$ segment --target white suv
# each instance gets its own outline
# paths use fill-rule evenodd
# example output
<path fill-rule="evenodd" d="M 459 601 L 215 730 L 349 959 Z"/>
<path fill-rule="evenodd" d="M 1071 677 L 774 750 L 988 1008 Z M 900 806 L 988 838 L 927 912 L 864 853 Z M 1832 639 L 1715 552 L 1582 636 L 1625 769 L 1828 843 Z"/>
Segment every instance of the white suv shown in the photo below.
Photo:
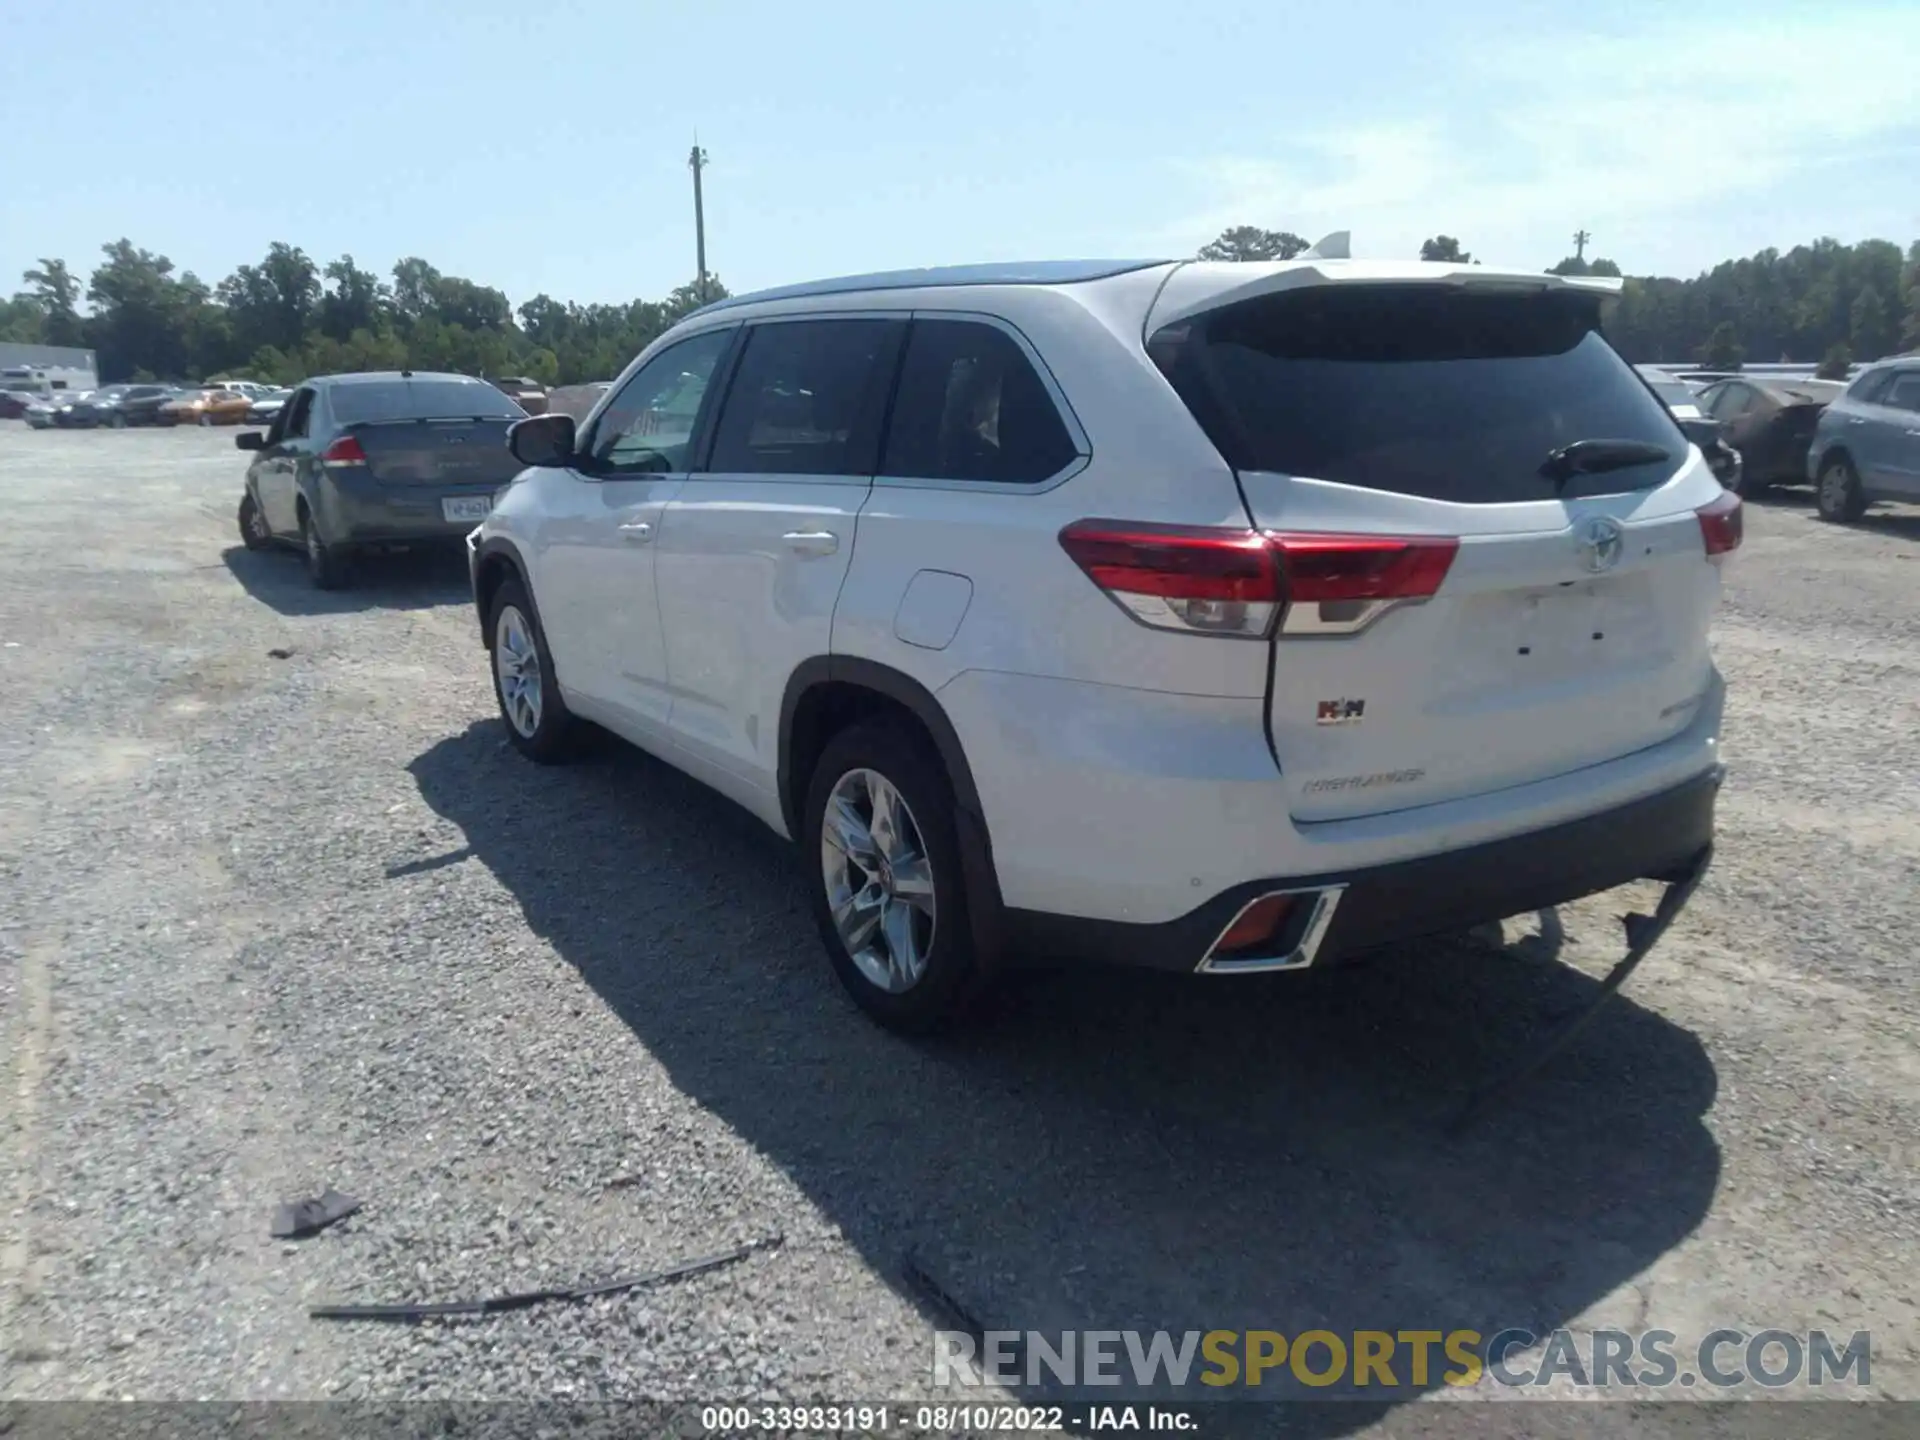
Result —
<path fill-rule="evenodd" d="M 512 743 L 538 761 L 561 757 L 580 719 L 597 723 L 695 776 L 798 842 L 828 954 L 858 1003 L 889 1026 L 919 1030 L 947 1019 L 1006 961 L 1086 957 L 1216 974 L 1285 969 L 1559 903 L 1642 877 L 1696 878 L 1711 847 L 1723 690 L 1707 644 L 1723 558 L 1741 542 L 1740 510 L 1656 398 L 1596 329 L 1608 280 L 1312 256 L 1287 263 L 1058 263 L 916 271 L 795 286 L 709 305 L 648 346 L 581 423 L 559 414 L 519 421 L 508 443 L 527 468 L 469 540 L 475 601 Z"/>

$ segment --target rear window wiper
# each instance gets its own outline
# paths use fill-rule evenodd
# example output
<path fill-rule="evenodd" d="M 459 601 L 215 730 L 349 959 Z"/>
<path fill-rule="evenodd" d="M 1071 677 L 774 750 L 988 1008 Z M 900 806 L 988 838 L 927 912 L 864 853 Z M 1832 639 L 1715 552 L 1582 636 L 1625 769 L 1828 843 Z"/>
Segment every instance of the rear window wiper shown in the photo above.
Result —
<path fill-rule="evenodd" d="M 1540 466 L 1539 474 L 1555 483 L 1556 490 L 1562 488 L 1567 480 L 1576 474 L 1598 474 L 1644 464 L 1653 464 L 1671 460 L 1671 452 L 1663 446 L 1643 441 L 1619 439 L 1586 439 L 1552 450 Z"/>

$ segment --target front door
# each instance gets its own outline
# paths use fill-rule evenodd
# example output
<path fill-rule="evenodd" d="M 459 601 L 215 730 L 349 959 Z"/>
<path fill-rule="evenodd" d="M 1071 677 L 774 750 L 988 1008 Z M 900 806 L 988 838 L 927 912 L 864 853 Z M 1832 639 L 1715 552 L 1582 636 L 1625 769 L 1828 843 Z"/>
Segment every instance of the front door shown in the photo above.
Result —
<path fill-rule="evenodd" d="M 298 533 L 297 502 L 297 462 L 306 445 L 314 396 L 312 388 L 302 387 L 291 397 L 270 426 L 253 468 L 257 499 L 268 527 L 275 535 L 288 536 Z"/>
<path fill-rule="evenodd" d="M 777 786 L 780 709 L 788 677 L 803 660 L 829 653 L 833 613 L 852 554 L 856 520 L 875 471 L 885 398 L 905 328 L 905 319 L 865 316 L 766 321 L 749 330 L 713 430 L 710 456 L 668 507 L 658 549 L 658 585 L 674 704 L 670 721 L 676 741 L 709 772 L 732 776 L 745 788 L 772 797 Z"/>
<path fill-rule="evenodd" d="M 735 326 L 692 335 L 653 358 L 624 384 L 581 439 L 579 467 L 542 474 L 544 518 L 534 563 L 536 595 L 558 680 L 567 695 L 584 697 L 592 709 L 637 742 L 661 735 L 671 709 L 655 582 L 655 559 L 665 507 L 682 486 L 707 387 L 738 332 Z"/>
<path fill-rule="evenodd" d="M 1880 433 L 1876 447 L 1878 475 L 1873 488 L 1893 498 L 1910 503 L 1920 502 L 1920 367 L 1896 374 L 1884 396 L 1880 411 L 1884 419 L 1878 426 Z"/>

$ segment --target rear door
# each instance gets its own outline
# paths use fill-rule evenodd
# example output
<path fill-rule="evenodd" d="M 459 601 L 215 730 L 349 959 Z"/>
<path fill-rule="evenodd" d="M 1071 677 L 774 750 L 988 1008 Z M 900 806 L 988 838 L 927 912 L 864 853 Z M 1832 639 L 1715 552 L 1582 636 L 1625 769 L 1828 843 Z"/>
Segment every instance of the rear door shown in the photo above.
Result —
<path fill-rule="evenodd" d="M 1349 819 L 1536 782 L 1653 746 L 1685 729 L 1711 681 L 1707 626 L 1720 589 L 1698 508 L 1730 503 L 1663 407 L 1598 333 L 1598 297 L 1574 291 L 1500 289 L 1494 286 L 1339 282 L 1269 294 L 1184 319 L 1153 336 L 1148 349 L 1238 472 L 1250 516 L 1279 549 L 1290 597 L 1273 644 L 1269 733 L 1299 820 Z"/>
<path fill-rule="evenodd" d="M 906 322 L 904 318 L 866 315 L 763 321 L 746 333 L 715 424 L 710 455 L 667 508 L 659 548 L 657 585 L 674 701 L 670 722 L 677 741 L 706 766 L 767 794 L 776 786 L 780 708 L 788 676 L 801 661 L 828 653 L 833 612 L 854 548 L 855 524 L 876 468 L 883 412 Z"/>

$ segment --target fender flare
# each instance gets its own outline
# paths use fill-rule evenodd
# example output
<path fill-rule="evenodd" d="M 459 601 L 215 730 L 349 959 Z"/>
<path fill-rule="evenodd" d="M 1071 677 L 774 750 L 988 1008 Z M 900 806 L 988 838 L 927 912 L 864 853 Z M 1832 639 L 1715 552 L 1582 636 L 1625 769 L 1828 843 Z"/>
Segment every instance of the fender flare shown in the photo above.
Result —
<path fill-rule="evenodd" d="M 485 538 L 475 547 L 470 576 L 473 603 L 483 646 L 491 649 L 491 638 L 488 632 L 488 617 L 482 605 L 479 578 L 487 560 L 502 557 L 512 568 L 520 580 L 536 623 L 544 631 L 529 569 L 518 546 L 507 537 L 496 534 Z"/>
<path fill-rule="evenodd" d="M 801 829 L 791 759 L 794 718 L 807 691 L 826 683 L 852 684 L 876 692 L 903 706 L 920 721 L 932 740 L 952 785 L 955 803 L 955 821 L 967 886 L 970 916 L 976 950 L 984 967 L 998 968 L 1006 948 L 1004 910 L 986 817 L 966 753 L 954 726 L 934 694 L 912 677 L 881 663 L 851 656 L 818 656 L 800 663 L 790 675 L 781 704 L 777 779 L 781 809 L 789 835 L 798 841 Z"/>
<path fill-rule="evenodd" d="M 929 733 L 952 782 L 956 804 L 976 818 L 984 818 L 978 790 L 958 734 L 934 694 L 912 677 L 881 663 L 850 656 L 817 656 L 798 665 L 790 676 L 781 704 L 778 763 L 778 778 L 783 810 L 791 832 L 797 833 L 799 817 L 790 797 L 793 787 L 791 759 L 794 720 L 802 698 L 812 689 L 827 683 L 853 684 L 885 696 L 912 712 Z"/>

